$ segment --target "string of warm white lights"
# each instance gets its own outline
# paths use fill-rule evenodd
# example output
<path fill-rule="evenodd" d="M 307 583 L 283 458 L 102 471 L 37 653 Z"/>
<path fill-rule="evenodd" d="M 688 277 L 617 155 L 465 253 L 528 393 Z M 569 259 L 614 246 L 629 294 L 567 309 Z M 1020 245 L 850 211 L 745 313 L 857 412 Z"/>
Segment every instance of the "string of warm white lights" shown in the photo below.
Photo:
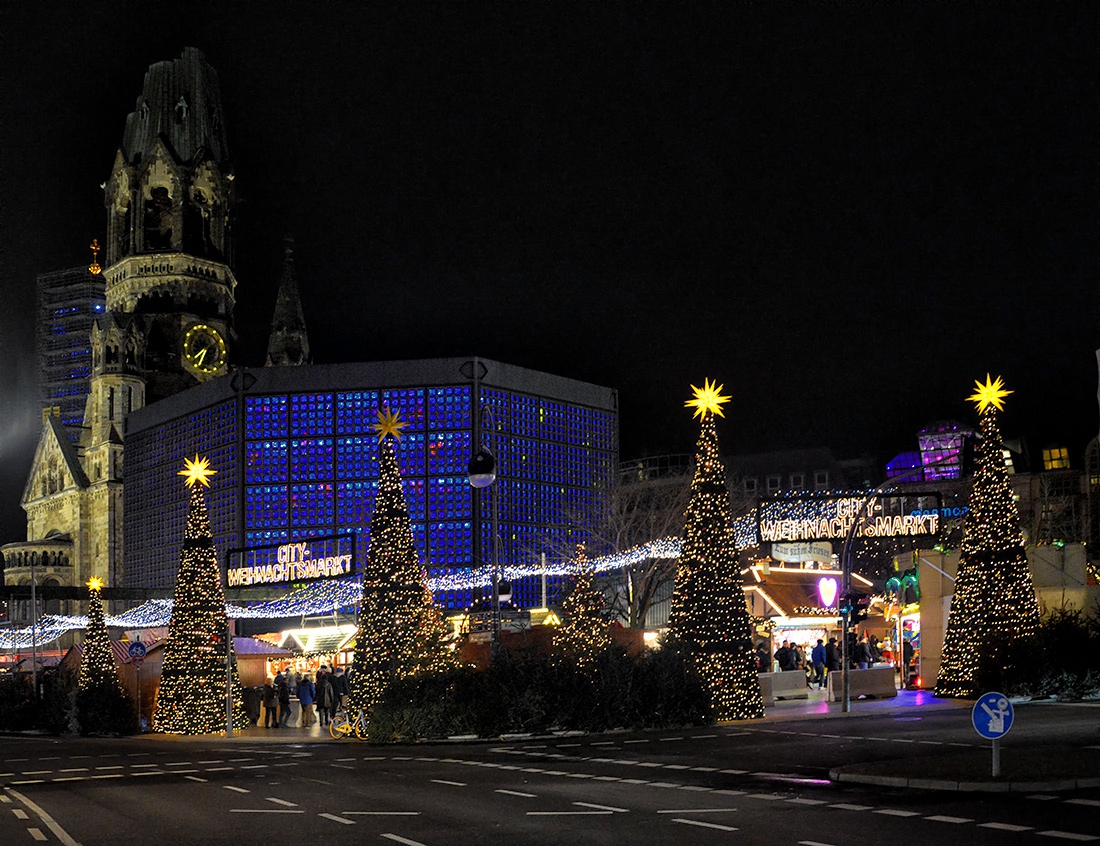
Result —
<path fill-rule="evenodd" d="M 351 610 L 361 602 L 362 584 L 350 579 L 335 579 L 306 586 L 280 599 L 245 607 L 227 604 L 228 616 L 235 619 L 272 619 L 319 615 Z M 622 551 L 588 560 L 588 565 L 594 572 L 601 573 L 633 566 L 649 559 L 679 559 L 681 541 L 678 536 L 656 540 Z M 135 629 L 168 626 L 172 610 L 172 599 L 154 599 L 118 615 L 105 617 L 108 628 Z M 459 572 L 429 578 L 428 585 L 433 593 L 468 590 L 492 584 L 492 567 L 463 568 Z M 38 621 L 33 643 L 40 646 L 56 640 L 69 631 L 86 629 L 87 616 L 46 615 Z M 572 560 L 545 566 L 521 565 L 501 567 L 501 578 L 511 581 L 545 576 L 574 576 L 578 565 Z M 756 546 L 756 508 L 731 522 L 736 548 L 744 549 Z M 32 648 L 32 629 L 27 627 L 0 632 L 0 649 L 20 650 Z M 802 519 L 810 518 L 817 503 L 801 499 L 792 501 L 792 515 Z M 866 495 L 847 492 L 829 492 L 833 495 Z"/>

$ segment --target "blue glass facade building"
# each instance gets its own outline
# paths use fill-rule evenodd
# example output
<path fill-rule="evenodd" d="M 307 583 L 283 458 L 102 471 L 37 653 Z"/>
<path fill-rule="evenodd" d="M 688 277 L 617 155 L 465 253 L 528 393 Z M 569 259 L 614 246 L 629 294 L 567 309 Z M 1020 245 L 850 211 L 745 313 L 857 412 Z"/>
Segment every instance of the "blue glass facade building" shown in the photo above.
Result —
<path fill-rule="evenodd" d="M 37 302 L 36 351 L 38 359 L 38 390 L 42 407 L 59 407 L 62 424 L 72 432 L 82 427 L 90 380 L 92 359 L 90 344 L 91 329 L 96 316 L 105 312 L 105 284 L 102 275 L 92 274 L 86 266 L 38 275 L 37 280 Z"/>
<path fill-rule="evenodd" d="M 471 488 L 465 473 L 476 442 L 488 446 L 497 456 L 501 565 L 537 563 L 543 551 L 553 560 L 576 543 L 587 542 L 601 493 L 611 485 L 618 460 L 617 397 L 614 390 L 482 359 L 437 359 L 421 361 L 271 368 L 238 371 L 134 412 L 127 421 L 124 497 L 125 583 L 133 587 L 165 587 L 173 585 L 186 514 L 186 494 L 177 474 L 185 456 L 208 455 L 216 471 L 207 499 L 218 550 L 293 542 L 350 532 L 356 535 L 356 556 L 362 567 L 369 544 L 369 522 L 378 483 L 378 442 L 373 428 L 380 408 L 398 412 L 407 425 L 396 447 L 417 546 L 431 576 L 451 575 L 490 561 L 490 499 Z M 539 579 L 514 583 L 514 604 L 528 608 L 541 602 Z M 475 594 L 469 588 L 438 592 L 437 601 L 450 608 L 467 607 Z"/>

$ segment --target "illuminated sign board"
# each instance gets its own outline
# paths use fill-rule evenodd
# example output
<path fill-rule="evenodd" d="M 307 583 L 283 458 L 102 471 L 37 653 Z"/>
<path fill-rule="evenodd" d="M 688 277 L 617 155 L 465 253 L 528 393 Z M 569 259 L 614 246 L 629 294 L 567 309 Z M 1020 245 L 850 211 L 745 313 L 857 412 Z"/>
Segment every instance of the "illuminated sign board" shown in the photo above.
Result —
<path fill-rule="evenodd" d="M 844 540 L 850 535 L 857 538 L 916 538 L 936 535 L 940 528 L 941 499 L 937 492 L 901 495 L 829 494 L 809 494 L 761 499 L 757 512 L 758 539 L 762 543 L 787 543 L 832 540 Z"/>
<path fill-rule="evenodd" d="M 229 561 L 225 574 L 225 585 L 230 588 L 293 583 L 338 578 L 352 575 L 355 571 L 354 535 L 337 535 L 303 542 L 286 543 L 230 550 Z M 348 551 L 342 551 L 341 546 L 346 547 Z"/>

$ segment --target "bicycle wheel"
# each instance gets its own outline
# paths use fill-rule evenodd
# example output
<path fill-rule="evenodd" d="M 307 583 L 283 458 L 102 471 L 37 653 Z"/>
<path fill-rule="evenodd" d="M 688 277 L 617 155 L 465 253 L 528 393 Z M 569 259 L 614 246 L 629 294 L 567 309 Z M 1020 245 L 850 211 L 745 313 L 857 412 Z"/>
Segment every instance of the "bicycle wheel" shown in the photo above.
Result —
<path fill-rule="evenodd" d="M 368 722 L 365 713 L 360 709 L 359 713 L 354 723 L 354 728 L 356 736 L 359 740 L 364 740 L 368 739 Z"/>
<path fill-rule="evenodd" d="M 329 724 L 329 731 L 331 736 L 335 739 L 339 739 L 348 735 L 353 729 L 347 718 L 346 713 L 339 711 L 331 720 Z"/>

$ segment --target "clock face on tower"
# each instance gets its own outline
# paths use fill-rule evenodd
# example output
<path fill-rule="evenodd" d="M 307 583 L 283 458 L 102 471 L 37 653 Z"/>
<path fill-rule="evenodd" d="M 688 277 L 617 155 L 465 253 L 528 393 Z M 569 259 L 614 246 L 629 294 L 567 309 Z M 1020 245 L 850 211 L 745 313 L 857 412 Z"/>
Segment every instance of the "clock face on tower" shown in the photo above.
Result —
<path fill-rule="evenodd" d="M 189 367 L 200 374 L 212 374 L 223 368 L 227 358 L 227 350 L 225 342 L 217 330 L 209 325 L 200 323 L 191 326 L 186 332 L 183 344 L 183 352 L 184 358 Z"/>

